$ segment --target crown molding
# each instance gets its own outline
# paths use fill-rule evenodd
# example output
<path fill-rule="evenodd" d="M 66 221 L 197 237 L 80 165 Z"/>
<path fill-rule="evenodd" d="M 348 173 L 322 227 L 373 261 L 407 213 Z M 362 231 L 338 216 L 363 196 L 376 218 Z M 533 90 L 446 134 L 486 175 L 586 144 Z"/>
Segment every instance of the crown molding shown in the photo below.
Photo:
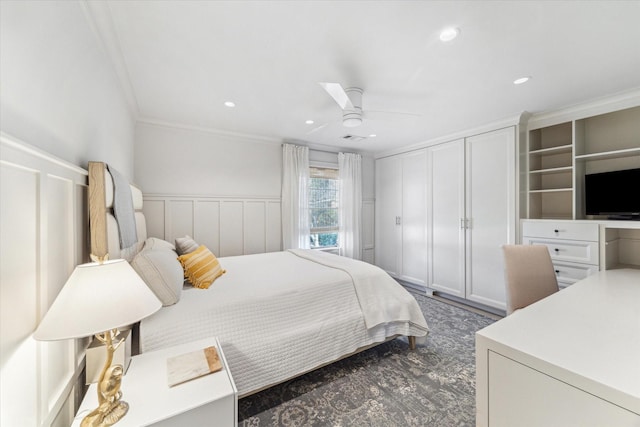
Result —
<path fill-rule="evenodd" d="M 376 159 L 409 152 L 414 151 L 431 146 L 456 140 L 516 125 L 522 125 L 522 119 L 528 117 L 528 112 L 526 112 L 497 121 L 492 122 L 484 125 L 453 133 L 425 141 L 391 150 L 376 152 L 374 156 Z"/>
<path fill-rule="evenodd" d="M 139 107 L 128 71 L 125 59 L 121 49 L 121 44 L 116 32 L 109 3 L 105 1 L 96 1 L 82 0 L 80 4 L 85 14 L 89 25 L 94 33 L 111 64 L 127 101 L 130 110 L 136 119 L 139 115 Z"/>
<path fill-rule="evenodd" d="M 142 117 L 137 118 L 137 124 L 147 125 L 187 131 L 206 133 L 220 137 L 252 142 L 272 144 L 280 144 L 284 142 L 281 139 L 252 134 L 229 131 L 206 127 L 173 122 L 162 120 L 148 118 Z"/>
<path fill-rule="evenodd" d="M 528 129 L 532 130 L 574 120 L 579 120 L 584 118 L 633 107 L 640 106 L 640 87 L 604 97 L 597 98 L 590 101 L 572 105 L 561 109 L 533 114 L 528 121 Z"/>

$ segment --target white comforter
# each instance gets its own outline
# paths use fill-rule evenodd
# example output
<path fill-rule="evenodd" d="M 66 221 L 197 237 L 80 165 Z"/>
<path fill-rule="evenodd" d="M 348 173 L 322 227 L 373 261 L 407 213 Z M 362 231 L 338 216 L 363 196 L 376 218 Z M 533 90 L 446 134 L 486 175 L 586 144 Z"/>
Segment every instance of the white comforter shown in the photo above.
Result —
<path fill-rule="evenodd" d="M 212 336 L 219 337 L 240 396 L 246 395 L 336 360 L 362 347 L 381 341 L 394 334 L 426 336 L 428 330 L 426 322 L 414 298 L 378 267 L 346 258 L 310 251 L 293 251 L 220 258 L 220 264 L 228 271 L 208 289 L 186 288 L 177 304 L 166 307 L 140 323 L 140 350 L 144 352 Z"/>

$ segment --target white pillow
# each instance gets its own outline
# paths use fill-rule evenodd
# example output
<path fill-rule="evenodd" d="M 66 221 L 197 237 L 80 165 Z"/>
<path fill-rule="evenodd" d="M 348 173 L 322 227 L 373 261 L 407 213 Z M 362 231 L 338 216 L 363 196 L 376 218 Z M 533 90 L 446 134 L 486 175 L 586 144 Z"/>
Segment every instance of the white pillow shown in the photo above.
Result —
<path fill-rule="evenodd" d="M 184 237 L 175 239 L 175 243 L 176 251 L 178 255 L 184 255 L 193 252 L 198 249 L 200 245 L 193 240 L 188 234 Z"/>
<path fill-rule="evenodd" d="M 184 279 L 184 271 L 177 257 L 177 253 L 172 249 L 170 243 L 166 242 L 169 246 L 164 245 L 160 239 L 156 239 L 150 243 L 148 239 L 143 250 L 136 255 L 131 264 L 135 270 L 154 293 L 161 301 L 164 306 L 172 305 L 179 301 L 183 287 Z"/>
<path fill-rule="evenodd" d="M 169 242 L 158 238 L 150 237 L 152 238 L 149 238 L 145 241 L 144 248 L 151 248 L 156 249 L 161 248 L 165 248 L 176 251 L 175 250 L 175 246 Z"/>

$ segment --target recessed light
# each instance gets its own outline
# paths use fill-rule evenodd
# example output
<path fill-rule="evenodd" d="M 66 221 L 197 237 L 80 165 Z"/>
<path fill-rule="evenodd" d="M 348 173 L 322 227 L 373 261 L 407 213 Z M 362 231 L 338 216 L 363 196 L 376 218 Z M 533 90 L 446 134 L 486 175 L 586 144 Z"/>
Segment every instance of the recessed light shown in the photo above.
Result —
<path fill-rule="evenodd" d="M 306 120 L 305 123 L 309 125 L 314 123 L 314 121 L 312 120 Z"/>
<path fill-rule="evenodd" d="M 234 102 L 230 101 L 226 101 L 225 103 L 224 101 L 224 105 L 227 107 L 228 107 L 232 108 L 236 106 Z"/>
<path fill-rule="evenodd" d="M 531 78 L 532 77 L 526 76 L 517 79 L 513 81 L 513 84 L 518 85 L 528 82 Z"/>
<path fill-rule="evenodd" d="M 459 35 L 460 31 L 460 29 L 455 27 L 450 27 L 443 30 L 442 30 L 439 37 L 441 41 L 446 42 L 452 41 L 454 39 Z"/>
<path fill-rule="evenodd" d="M 369 137 L 372 138 L 376 137 L 378 135 L 374 134 L 370 134 Z"/>

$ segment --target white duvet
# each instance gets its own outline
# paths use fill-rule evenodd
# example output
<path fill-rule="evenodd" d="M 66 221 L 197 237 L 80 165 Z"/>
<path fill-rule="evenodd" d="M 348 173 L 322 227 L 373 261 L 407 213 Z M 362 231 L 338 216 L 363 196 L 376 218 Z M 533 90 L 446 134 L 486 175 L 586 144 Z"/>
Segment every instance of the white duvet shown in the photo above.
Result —
<path fill-rule="evenodd" d="M 396 334 L 422 337 L 428 333 L 427 324 L 414 298 L 400 285 L 378 268 L 362 262 L 309 250 L 292 251 L 219 258 L 221 265 L 227 272 L 208 289 L 185 288 L 178 304 L 164 308 L 140 323 L 140 345 L 142 353 L 215 335 L 220 340 L 240 397 L 296 376 L 338 359 L 362 347 L 378 342 Z"/>

